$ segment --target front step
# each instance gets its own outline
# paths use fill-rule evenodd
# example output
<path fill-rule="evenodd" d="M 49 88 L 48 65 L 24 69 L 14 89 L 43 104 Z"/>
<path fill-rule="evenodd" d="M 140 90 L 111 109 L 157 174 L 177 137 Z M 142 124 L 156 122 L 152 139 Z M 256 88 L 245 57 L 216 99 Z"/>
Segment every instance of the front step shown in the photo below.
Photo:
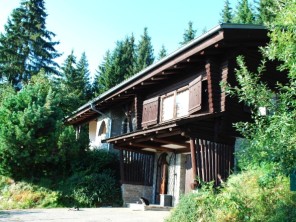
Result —
<path fill-rule="evenodd" d="M 129 203 L 128 202 L 127 207 L 134 211 L 170 211 L 173 207 L 162 206 L 158 205 L 149 205 L 147 206 L 143 204 L 135 203 Z"/>

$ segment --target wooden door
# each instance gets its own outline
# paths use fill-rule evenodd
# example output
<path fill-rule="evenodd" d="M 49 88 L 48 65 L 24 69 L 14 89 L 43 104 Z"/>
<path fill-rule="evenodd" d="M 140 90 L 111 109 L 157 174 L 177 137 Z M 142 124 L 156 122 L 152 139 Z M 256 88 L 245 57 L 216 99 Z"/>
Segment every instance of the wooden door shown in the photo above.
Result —
<path fill-rule="evenodd" d="M 155 199 L 155 203 L 158 204 L 160 203 L 160 194 L 167 194 L 168 180 L 168 164 L 167 159 L 166 159 L 168 154 L 166 153 L 162 153 L 158 159 L 157 164 L 157 171 L 156 180 Z"/>

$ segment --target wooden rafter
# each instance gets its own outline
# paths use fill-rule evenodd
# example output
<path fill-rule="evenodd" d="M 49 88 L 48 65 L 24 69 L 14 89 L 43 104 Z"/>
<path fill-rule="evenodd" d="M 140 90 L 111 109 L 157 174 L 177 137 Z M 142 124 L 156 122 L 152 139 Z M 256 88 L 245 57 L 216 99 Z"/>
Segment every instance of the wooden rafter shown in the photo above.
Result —
<path fill-rule="evenodd" d="M 151 78 L 152 81 L 156 81 L 163 80 L 169 78 L 166 76 L 156 76 Z"/>
<path fill-rule="evenodd" d="M 154 149 L 160 151 L 167 152 L 171 152 L 172 150 L 173 149 L 166 148 L 159 146 L 153 146 L 149 144 L 135 143 L 129 143 L 130 146 L 138 147 L 143 148 L 147 148 Z"/>
<path fill-rule="evenodd" d="M 172 144 L 180 146 L 189 147 L 189 144 L 176 142 L 171 140 L 165 139 L 161 139 L 153 137 L 154 138 L 149 139 L 152 141 L 164 144 Z"/>

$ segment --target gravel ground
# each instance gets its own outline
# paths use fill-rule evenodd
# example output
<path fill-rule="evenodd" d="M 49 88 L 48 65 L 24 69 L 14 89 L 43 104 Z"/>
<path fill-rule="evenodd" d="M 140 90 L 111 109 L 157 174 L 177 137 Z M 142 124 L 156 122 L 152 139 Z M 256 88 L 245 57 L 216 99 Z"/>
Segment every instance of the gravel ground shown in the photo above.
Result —
<path fill-rule="evenodd" d="M 169 211 L 133 211 L 128 208 L 83 208 L 78 211 L 72 210 L 65 208 L 58 208 L 54 209 L 40 209 L 18 210 L 14 210 L 0 211 L 0 221 L 3 222 L 61 222 L 163 222 L 165 218 L 169 216 Z"/>

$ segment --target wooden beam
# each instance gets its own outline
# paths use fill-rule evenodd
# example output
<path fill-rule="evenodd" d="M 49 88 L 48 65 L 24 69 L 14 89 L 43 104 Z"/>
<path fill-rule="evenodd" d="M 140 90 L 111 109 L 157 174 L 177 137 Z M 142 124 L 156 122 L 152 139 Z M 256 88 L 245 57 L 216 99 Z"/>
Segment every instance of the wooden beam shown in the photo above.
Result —
<path fill-rule="evenodd" d="M 130 151 L 146 154 L 150 154 L 154 152 L 142 150 L 144 148 L 134 147 L 129 146 L 131 147 L 120 147 L 116 146 L 115 149 L 122 150 Z"/>
<path fill-rule="evenodd" d="M 168 75 L 177 74 L 177 72 L 175 71 L 164 71 L 163 70 L 162 75 Z"/>
<path fill-rule="evenodd" d="M 151 80 L 154 81 L 163 80 L 169 78 L 165 76 L 155 76 L 157 77 L 152 77 Z"/>
<path fill-rule="evenodd" d="M 183 143 L 181 143 L 165 139 L 161 139 L 153 137 L 154 138 L 149 139 L 152 141 L 153 141 L 165 144 L 172 144 L 180 146 L 189 147 L 189 144 Z"/>
<path fill-rule="evenodd" d="M 190 148 L 181 148 L 179 149 L 175 149 L 175 153 L 178 154 L 183 153 L 190 152 Z"/>
<path fill-rule="evenodd" d="M 155 82 L 151 82 L 150 80 L 150 82 L 146 81 L 147 82 L 141 82 L 142 87 L 143 86 L 147 85 L 151 85 L 156 84 Z"/>
<path fill-rule="evenodd" d="M 178 130 L 171 132 L 162 133 L 158 131 L 156 134 L 157 134 L 157 138 L 169 137 L 172 136 L 177 135 L 181 135 L 182 132 Z"/>
<path fill-rule="evenodd" d="M 159 151 L 168 152 L 172 152 L 172 149 L 161 147 L 157 146 L 153 146 L 148 144 L 132 143 L 129 143 L 130 146 L 138 147 L 143 148 L 149 148 L 154 149 Z"/>

